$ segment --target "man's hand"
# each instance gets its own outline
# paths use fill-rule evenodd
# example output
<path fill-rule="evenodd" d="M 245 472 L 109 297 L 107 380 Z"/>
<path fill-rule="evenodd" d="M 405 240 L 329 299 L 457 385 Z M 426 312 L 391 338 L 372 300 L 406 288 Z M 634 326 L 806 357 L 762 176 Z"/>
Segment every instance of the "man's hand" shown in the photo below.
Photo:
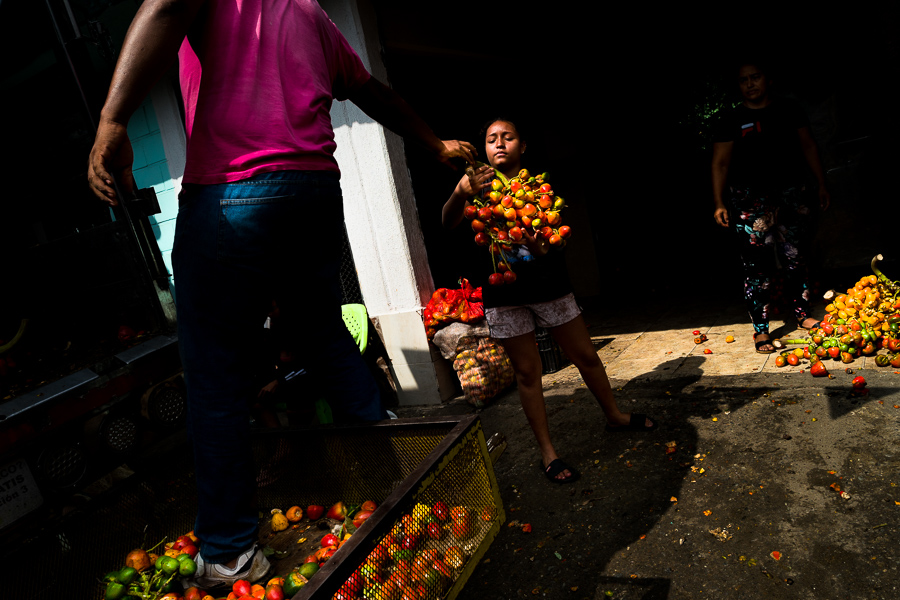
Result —
<path fill-rule="evenodd" d="M 132 171 L 134 156 L 125 125 L 107 120 L 101 120 L 89 159 L 88 172 L 88 182 L 94 194 L 111 206 L 115 206 L 119 203 L 113 183 L 113 177 L 119 185 L 122 192 L 128 194 L 133 193 L 136 187 Z"/>
<path fill-rule="evenodd" d="M 825 211 L 829 208 L 830 204 L 830 194 L 827 189 L 824 185 L 820 185 L 818 189 L 818 194 L 821 210 Z"/>
<path fill-rule="evenodd" d="M 443 147 L 437 157 L 441 162 L 455 169 L 456 167 L 452 164 L 451 159 L 456 157 L 463 158 L 468 164 L 474 164 L 477 153 L 477 150 L 471 143 L 457 140 L 441 140 Z"/>
<path fill-rule="evenodd" d="M 714 213 L 714 219 L 720 226 L 728 228 L 729 224 L 729 219 L 728 210 L 724 207 L 717 207 Z"/>

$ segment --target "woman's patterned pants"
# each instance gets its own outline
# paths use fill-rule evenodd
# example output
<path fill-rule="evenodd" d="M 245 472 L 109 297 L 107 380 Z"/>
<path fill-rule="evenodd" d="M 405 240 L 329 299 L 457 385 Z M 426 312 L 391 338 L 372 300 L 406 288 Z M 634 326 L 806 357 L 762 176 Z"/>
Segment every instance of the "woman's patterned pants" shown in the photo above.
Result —
<path fill-rule="evenodd" d="M 785 296 L 792 304 L 795 317 L 801 321 L 809 316 L 809 292 L 807 266 L 805 254 L 808 244 L 812 214 L 810 203 L 811 196 L 803 185 L 771 193 L 760 193 L 747 187 L 731 187 L 731 221 L 738 237 L 744 273 L 744 295 L 756 334 L 768 333 L 772 277 L 777 270 L 776 255 L 785 273 Z"/>

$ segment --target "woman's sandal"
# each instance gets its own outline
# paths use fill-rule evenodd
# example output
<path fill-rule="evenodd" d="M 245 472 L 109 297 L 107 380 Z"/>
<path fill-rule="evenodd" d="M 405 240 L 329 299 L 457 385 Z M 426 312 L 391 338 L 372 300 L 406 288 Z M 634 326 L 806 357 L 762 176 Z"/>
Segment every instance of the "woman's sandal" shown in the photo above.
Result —
<path fill-rule="evenodd" d="M 773 342 L 771 338 L 765 340 L 761 340 L 757 341 L 756 338 L 758 334 L 754 334 L 753 338 L 755 342 L 756 353 L 767 354 L 771 354 L 777 352 Z M 761 347 L 767 345 L 772 346 L 771 350 L 762 350 Z"/>
<path fill-rule="evenodd" d="M 608 432 L 651 432 L 658 428 L 658 423 L 650 418 L 652 424 L 650 427 L 646 426 L 646 422 L 648 419 L 648 415 L 637 413 L 631 413 L 629 423 L 625 425 L 613 426 L 607 423 L 605 430 Z"/>
<path fill-rule="evenodd" d="M 543 462 L 539 460 L 539 467 L 547 479 L 554 483 L 561 484 L 565 484 L 572 483 L 580 479 L 580 473 L 574 468 L 568 465 L 561 459 L 557 458 L 550 463 L 547 467 L 543 467 Z M 571 474 L 569 477 L 562 479 L 556 477 L 567 469 Z"/>
<path fill-rule="evenodd" d="M 798 320 L 798 327 L 807 331 L 814 329 L 820 328 L 822 324 L 821 321 L 817 321 L 809 327 L 804 327 L 802 323 L 811 317 L 807 317 L 806 319 Z"/>

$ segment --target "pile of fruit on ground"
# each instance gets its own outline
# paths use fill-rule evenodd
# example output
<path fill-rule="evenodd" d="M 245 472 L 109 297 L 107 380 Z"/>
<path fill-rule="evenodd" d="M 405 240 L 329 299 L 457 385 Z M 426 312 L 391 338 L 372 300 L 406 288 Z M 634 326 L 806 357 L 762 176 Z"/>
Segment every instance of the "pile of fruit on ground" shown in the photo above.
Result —
<path fill-rule="evenodd" d="M 372 500 L 351 507 L 339 501 L 326 511 L 323 506 L 293 507 L 286 510 L 273 509 L 260 531 L 260 545 L 274 567 L 275 576 L 259 582 L 236 581 L 227 595 L 214 595 L 196 587 L 184 588 L 183 581 L 195 575 L 197 566 L 193 559 L 197 555 L 200 544 L 193 532 L 148 550 L 136 549 L 129 553 L 121 570 L 111 572 L 104 577 L 105 600 L 281 600 L 294 596 L 378 508 Z M 431 505 L 419 503 L 403 516 L 334 595 L 333 600 L 428 600 L 441 598 L 485 537 L 496 517 L 493 507 L 477 509 L 461 506 L 450 507 L 439 501 Z"/>
<path fill-rule="evenodd" d="M 848 365 L 861 356 L 872 356 L 876 365 L 880 367 L 900 367 L 900 283 L 890 280 L 877 267 L 883 256 L 879 255 L 872 259 L 873 274 L 864 276 L 843 294 L 832 291 L 826 292 L 826 314 L 818 327 L 812 329 L 808 338 L 776 340 L 776 346 L 797 345 L 802 347 L 784 350 L 776 358 L 776 366 L 797 365 L 802 357 L 810 361 L 812 376 L 824 376 L 828 375 L 824 360 L 832 359 Z"/>

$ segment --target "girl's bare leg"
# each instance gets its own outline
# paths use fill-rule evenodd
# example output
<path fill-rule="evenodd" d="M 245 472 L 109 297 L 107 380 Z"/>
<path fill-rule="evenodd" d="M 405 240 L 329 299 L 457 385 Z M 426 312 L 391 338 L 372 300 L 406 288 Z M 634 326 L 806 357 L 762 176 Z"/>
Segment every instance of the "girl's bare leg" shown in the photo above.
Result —
<path fill-rule="evenodd" d="M 502 340 L 503 346 L 511 361 L 516 377 L 521 403 L 527 419 L 537 440 L 542 459 L 542 463 L 545 468 L 554 460 L 559 458 L 551 442 L 542 385 L 542 366 L 533 331 L 519 336 Z M 557 475 L 557 479 L 564 480 L 571 476 L 571 472 L 566 469 Z"/>
<path fill-rule="evenodd" d="M 582 317 L 581 314 L 571 321 L 549 330 L 564 352 L 578 369 L 587 387 L 597 399 L 610 425 L 614 427 L 629 424 L 630 414 L 621 412 L 616 402 L 606 373 L 602 363 L 594 347 Z M 645 427 L 653 427 L 653 422 L 646 418 Z"/>

